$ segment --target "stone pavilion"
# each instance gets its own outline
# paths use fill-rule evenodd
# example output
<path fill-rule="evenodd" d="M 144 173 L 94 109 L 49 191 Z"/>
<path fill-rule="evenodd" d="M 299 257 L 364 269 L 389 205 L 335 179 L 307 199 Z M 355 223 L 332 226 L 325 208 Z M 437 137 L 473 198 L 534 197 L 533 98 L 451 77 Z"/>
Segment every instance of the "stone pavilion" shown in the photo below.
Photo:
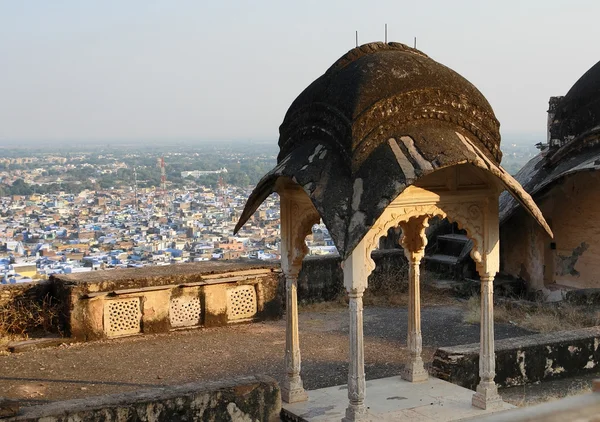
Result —
<path fill-rule="evenodd" d="M 282 388 L 283 399 L 289 403 L 307 399 L 302 383 L 297 306 L 297 277 L 307 250 L 304 239 L 321 219 L 327 227 L 343 261 L 344 283 L 349 296 L 350 340 L 347 421 L 368 419 L 364 365 L 362 297 L 375 264 L 370 255 L 389 228 L 400 226 L 402 230 L 401 244 L 409 261 L 409 326 L 407 342 L 411 355 L 402 375 L 407 381 L 420 382 L 428 378 L 421 356 L 422 344 L 420 322 L 419 267 L 427 240 L 425 233 L 429 218 L 438 216 L 457 223 L 474 242 L 472 255 L 481 279 L 481 323 L 480 382 L 472 400 L 474 406 L 487 409 L 501 402 L 494 380 L 495 374 L 493 310 L 493 280 L 499 268 L 499 228 L 498 197 L 506 189 L 548 234 L 552 234 L 541 213 L 531 198 L 513 178 L 500 167 L 501 158 L 499 124 L 486 98 L 466 79 L 419 51 L 399 43 L 369 43 L 351 50 L 304 90 L 291 105 L 280 128 L 278 164 L 258 184 L 249 199 L 236 227 L 236 232 L 271 193 L 278 192 L 281 202 L 281 266 L 286 279 L 287 327 L 285 357 L 287 376 Z"/>

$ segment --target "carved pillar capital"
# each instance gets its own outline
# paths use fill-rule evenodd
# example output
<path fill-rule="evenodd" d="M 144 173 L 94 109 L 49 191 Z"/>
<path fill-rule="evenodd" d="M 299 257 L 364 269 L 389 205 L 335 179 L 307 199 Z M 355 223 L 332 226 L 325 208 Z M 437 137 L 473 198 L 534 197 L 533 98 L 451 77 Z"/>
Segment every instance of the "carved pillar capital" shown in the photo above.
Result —
<path fill-rule="evenodd" d="M 402 229 L 402 234 L 400 240 L 401 245 L 403 246 L 405 255 L 409 262 L 414 263 L 418 265 L 424 256 L 427 239 L 425 232 L 426 228 L 430 225 L 428 223 L 429 217 L 427 214 L 413 217 L 406 221 L 401 221 L 399 224 Z"/>

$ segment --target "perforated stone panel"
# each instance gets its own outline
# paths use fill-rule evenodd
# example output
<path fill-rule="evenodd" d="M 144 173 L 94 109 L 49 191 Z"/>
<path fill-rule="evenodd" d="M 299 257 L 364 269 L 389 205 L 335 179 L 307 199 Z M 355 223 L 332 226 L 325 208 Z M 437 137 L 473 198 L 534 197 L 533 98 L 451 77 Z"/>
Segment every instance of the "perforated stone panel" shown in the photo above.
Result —
<path fill-rule="evenodd" d="M 236 320 L 252 318 L 257 312 L 257 297 L 255 287 L 252 285 L 242 285 L 227 290 L 227 310 L 228 320 Z"/>
<path fill-rule="evenodd" d="M 112 300 L 105 302 L 104 311 L 104 330 L 106 335 L 110 337 L 128 335 L 140 333 L 141 329 L 141 319 L 140 298 L 132 298 L 130 299 L 124 299 Z"/>
<path fill-rule="evenodd" d="M 196 326 L 201 324 L 201 303 L 199 297 L 181 296 L 183 297 L 172 298 L 170 302 L 169 316 L 170 322 L 172 327 L 183 327 Z"/>

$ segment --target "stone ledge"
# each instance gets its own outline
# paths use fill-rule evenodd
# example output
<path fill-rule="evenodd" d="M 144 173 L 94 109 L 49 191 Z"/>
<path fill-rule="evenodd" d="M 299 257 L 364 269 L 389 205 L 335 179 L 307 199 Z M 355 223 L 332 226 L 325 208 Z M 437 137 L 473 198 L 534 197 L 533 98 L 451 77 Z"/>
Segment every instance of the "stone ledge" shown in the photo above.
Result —
<path fill-rule="evenodd" d="M 133 269 L 129 268 L 123 269 L 96 271 L 72 274 L 51 275 L 50 281 L 56 284 L 71 286 L 76 286 L 87 293 L 158 286 L 199 282 L 212 278 L 221 273 L 224 277 L 228 274 L 242 271 L 263 270 L 268 269 L 272 270 L 277 269 L 279 265 L 262 262 L 253 262 L 237 261 L 233 262 L 217 261 L 207 261 L 198 263 L 176 264 L 164 266 L 151 266 Z"/>
<path fill-rule="evenodd" d="M 14 417 L 4 418 L 2 422 L 64 422 L 76 420 L 82 422 L 101 420 L 107 422 L 151 421 L 162 422 L 181 420 L 205 420 L 234 421 L 243 420 L 278 421 L 281 408 L 281 398 L 279 386 L 275 380 L 267 376 L 251 376 L 216 382 L 199 382 L 131 392 L 51 403 L 44 405 L 24 408 Z"/>
<path fill-rule="evenodd" d="M 495 382 L 500 386 L 522 385 L 539 381 L 573 376 L 583 374 L 600 372 L 600 326 L 583 329 L 532 335 L 496 341 L 496 375 Z M 475 390 L 478 383 L 479 343 L 439 348 L 434 355 L 431 371 L 434 376 L 461 386 Z"/>

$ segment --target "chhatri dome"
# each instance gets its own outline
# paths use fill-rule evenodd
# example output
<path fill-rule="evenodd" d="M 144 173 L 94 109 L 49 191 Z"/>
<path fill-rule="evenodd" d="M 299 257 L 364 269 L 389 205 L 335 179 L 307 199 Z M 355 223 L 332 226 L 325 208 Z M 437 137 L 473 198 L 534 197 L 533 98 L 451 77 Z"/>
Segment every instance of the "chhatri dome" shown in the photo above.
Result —
<path fill-rule="evenodd" d="M 486 98 L 465 78 L 419 51 L 402 43 L 368 43 L 351 50 L 335 62 L 325 73 L 306 88 L 291 105 L 280 128 L 278 165 L 260 181 L 251 195 L 235 229 L 236 233 L 258 207 L 276 188 L 277 180 L 282 177 L 290 178 L 305 190 L 327 227 L 342 258 L 346 259 L 391 201 L 422 177 L 443 168 L 467 162 L 494 175 L 532 214 L 547 229 L 544 220 L 531 199 L 499 165 L 501 160 L 499 124 Z"/>

